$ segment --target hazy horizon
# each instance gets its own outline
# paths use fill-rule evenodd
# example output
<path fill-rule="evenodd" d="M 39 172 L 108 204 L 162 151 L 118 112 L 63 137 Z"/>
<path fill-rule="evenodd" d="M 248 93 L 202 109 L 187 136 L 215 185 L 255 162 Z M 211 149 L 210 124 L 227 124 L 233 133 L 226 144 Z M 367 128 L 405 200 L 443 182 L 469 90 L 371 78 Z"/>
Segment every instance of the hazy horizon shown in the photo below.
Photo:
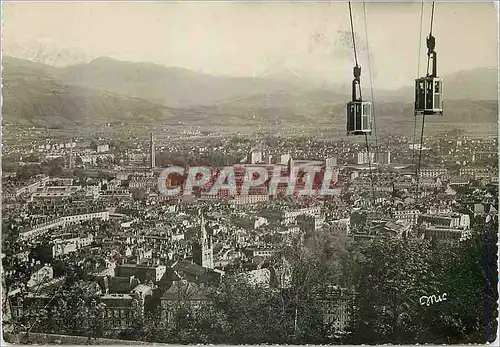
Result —
<path fill-rule="evenodd" d="M 334 82 L 350 83 L 354 61 L 350 32 L 347 2 L 325 3 L 54 3 L 19 3 L 6 2 L 3 7 L 3 54 L 58 66 L 87 62 L 98 57 L 108 57 L 119 60 L 137 62 L 149 62 L 165 66 L 178 67 L 217 76 L 263 77 L 284 72 L 329 83 Z M 424 3 L 422 38 L 419 40 L 421 3 L 366 3 L 366 26 L 375 89 L 392 89 L 411 84 L 417 73 L 417 66 L 420 59 L 420 75 L 425 74 L 426 49 L 424 37 L 428 36 L 431 4 Z M 458 3 L 436 2 L 433 34 L 437 37 L 438 73 L 442 75 L 482 67 L 498 67 L 498 25 L 496 8 L 490 3 Z M 363 3 L 352 4 L 359 59 L 363 70 L 363 78 L 368 82 L 369 74 Z"/>

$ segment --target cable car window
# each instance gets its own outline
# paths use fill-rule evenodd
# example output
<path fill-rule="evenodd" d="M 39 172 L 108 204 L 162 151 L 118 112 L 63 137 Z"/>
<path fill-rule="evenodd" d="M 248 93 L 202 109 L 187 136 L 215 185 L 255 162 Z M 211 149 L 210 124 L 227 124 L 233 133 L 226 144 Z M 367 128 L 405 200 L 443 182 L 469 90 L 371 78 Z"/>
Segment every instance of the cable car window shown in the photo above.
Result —
<path fill-rule="evenodd" d="M 370 126 L 369 121 L 369 116 L 364 114 L 363 113 L 362 120 L 362 130 L 368 130 L 370 129 L 369 124 Z"/>
<path fill-rule="evenodd" d="M 441 109 L 441 95 L 439 94 L 435 94 L 434 97 L 434 109 Z"/>
<path fill-rule="evenodd" d="M 440 93 L 440 81 L 435 81 L 434 92 L 436 93 Z"/>
<path fill-rule="evenodd" d="M 348 109 L 348 120 L 347 118 L 348 126 L 348 130 L 350 131 L 354 130 L 354 118 L 355 114 L 354 109 L 355 108 L 353 104 L 349 104 Z"/>
<path fill-rule="evenodd" d="M 363 103 L 359 106 L 361 106 L 361 129 L 363 130 L 367 129 L 366 128 L 367 117 L 366 117 L 368 109 L 369 104 L 365 103 Z"/>
<path fill-rule="evenodd" d="M 434 94 L 432 91 L 433 84 L 432 81 L 427 83 L 427 93 L 425 97 L 425 106 L 424 108 L 428 110 L 432 110 L 433 106 L 434 98 Z"/>
<path fill-rule="evenodd" d="M 368 117 L 371 113 L 370 110 L 371 112 L 370 107 L 372 105 L 368 104 L 363 104 L 363 115 L 368 115 Z"/>
<path fill-rule="evenodd" d="M 420 87 L 419 89 L 420 84 L 418 80 L 417 80 L 415 84 L 415 102 L 418 103 L 420 91 Z"/>
<path fill-rule="evenodd" d="M 358 102 L 355 106 L 355 128 L 356 130 L 360 130 L 362 129 L 361 118 L 361 106 Z"/>
<path fill-rule="evenodd" d="M 419 82 L 419 95 L 417 99 L 417 105 L 418 109 L 422 109 L 425 108 L 425 85 L 423 81 L 421 79 Z"/>
<path fill-rule="evenodd" d="M 433 82 L 431 81 L 427 81 L 427 93 L 430 94 L 434 91 L 432 89 L 433 87 Z"/>

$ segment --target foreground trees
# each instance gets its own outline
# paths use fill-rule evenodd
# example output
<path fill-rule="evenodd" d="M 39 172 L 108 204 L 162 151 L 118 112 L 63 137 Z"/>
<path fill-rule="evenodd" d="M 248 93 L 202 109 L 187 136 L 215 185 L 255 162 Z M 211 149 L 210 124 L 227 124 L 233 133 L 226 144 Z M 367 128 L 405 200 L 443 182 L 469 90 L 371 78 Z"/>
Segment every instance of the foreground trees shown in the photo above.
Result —
<path fill-rule="evenodd" d="M 435 248 L 429 243 L 423 240 L 388 239 L 375 241 L 367 249 L 365 253 L 367 260 L 361 271 L 356 287 L 357 292 L 348 342 L 353 344 L 362 343 L 482 343 L 493 341 L 497 325 L 497 271 L 496 246 L 497 238 L 495 221 L 489 224 L 475 227 L 476 232 L 471 239 L 460 243 L 458 247 Z M 424 296 L 433 299 L 428 300 Z"/>
<path fill-rule="evenodd" d="M 155 342 L 191 344 L 200 343 L 254 344 L 269 343 L 328 343 L 328 329 L 323 324 L 323 318 L 316 304 L 313 291 L 302 284 L 290 288 L 282 289 L 250 284 L 236 277 L 227 276 L 219 286 L 210 289 L 204 302 L 196 302 L 195 306 L 188 298 L 179 298 L 167 323 L 166 317 L 154 316 L 152 321 L 145 320 L 144 336 L 155 336 Z"/>
<path fill-rule="evenodd" d="M 286 248 L 266 265 L 272 270 L 284 258 L 290 269 L 288 279 L 268 286 L 252 285 L 236 276 L 226 275 L 218 286 L 204 288 L 204 299 L 195 302 L 188 296 L 179 296 L 168 319 L 159 312 L 148 313 L 127 330 L 114 337 L 155 342 L 193 344 L 197 343 L 248 344 L 274 343 L 287 344 L 325 344 L 329 343 L 370 344 L 393 343 L 403 344 L 426 343 L 482 343 L 494 340 L 497 323 L 497 219 L 486 221 L 482 218 L 475 220 L 473 237 L 454 247 L 437 247 L 426 240 L 412 239 L 381 238 L 359 245 L 325 232 L 317 232 L 306 238 L 303 246 L 300 242 Z M 31 330 L 99 337 L 106 331 L 99 318 L 104 314 L 91 289 L 81 281 L 86 272 L 78 268 L 64 270 L 68 278 L 67 283 L 51 303 L 51 314 Z M 348 309 L 352 315 L 348 338 L 341 340 L 332 337 L 331 326 L 325 325 L 320 300 L 333 284 L 354 290 L 353 300 Z"/>
<path fill-rule="evenodd" d="M 489 223 L 481 223 L 477 229 L 478 233 L 472 239 L 462 243 L 454 250 L 443 254 L 443 270 L 441 276 L 443 290 L 448 292 L 450 297 L 440 312 L 437 323 L 442 324 L 440 329 L 436 326 L 432 333 L 445 335 L 450 343 L 482 343 L 494 341 L 497 329 L 498 308 L 497 304 L 498 296 L 497 248 L 498 236 L 497 220 Z M 429 322 L 435 321 L 436 317 L 426 317 Z"/>
<path fill-rule="evenodd" d="M 417 339 L 422 330 L 421 319 L 425 309 L 433 311 L 434 307 L 422 307 L 419 302 L 420 297 L 433 294 L 439 294 L 440 290 L 437 278 L 437 270 L 434 265 L 432 250 L 429 243 L 414 239 L 409 240 L 399 239 L 376 239 L 367 249 L 365 254 L 367 261 L 364 265 L 357 280 L 355 304 L 351 329 L 352 333 L 351 338 L 352 343 L 403 343 Z"/>

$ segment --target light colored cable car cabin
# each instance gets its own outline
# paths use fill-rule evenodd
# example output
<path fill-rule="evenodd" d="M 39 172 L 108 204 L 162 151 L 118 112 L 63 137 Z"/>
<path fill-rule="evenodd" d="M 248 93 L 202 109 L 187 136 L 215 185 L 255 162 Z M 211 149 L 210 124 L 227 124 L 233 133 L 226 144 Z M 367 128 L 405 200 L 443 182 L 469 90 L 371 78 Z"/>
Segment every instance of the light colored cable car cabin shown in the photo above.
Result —
<path fill-rule="evenodd" d="M 365 135 L 363 134 L 371 135 L 372 129 L 372 105 L 370 101 L 352 101 L 348 102 L 346 111 L 347 115 L 347 135 Z"/>
<path fill-rule="evenodd" d="M 443 110 L 442 85 L 442 79 L 438 77 L 429 76 L 425 77 L 422 77 L 415 80 L 415 102 L 414 106 L 415 112 L 415 116 L 420 115 L 430 115 L 443 116 Z"/>

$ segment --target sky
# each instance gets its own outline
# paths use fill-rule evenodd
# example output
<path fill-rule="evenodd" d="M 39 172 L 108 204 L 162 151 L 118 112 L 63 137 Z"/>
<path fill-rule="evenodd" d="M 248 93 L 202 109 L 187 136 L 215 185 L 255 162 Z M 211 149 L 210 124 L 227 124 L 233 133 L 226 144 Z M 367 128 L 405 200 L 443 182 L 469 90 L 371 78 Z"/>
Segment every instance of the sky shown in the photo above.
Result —
<path fill-rule="evenodd" d="M 71 63 L 95 57 L 106 56 L 122 60 L 151 62 L 167 66 L 175 66 L 215 75 L 248 76 L 265 76 L 283 71 L 331 82 L 350 83 L 354 59 L 350 33 L 349 11 L 348 2 L 209 2 L 143 2 L 139 3 L 127 2 L 8 2 L 3 3 L 2 28 L 4 54 L 30 58 L 26 48 L 39 49 L 41 43 L 55 51 L 73 52 Z M 370 71 L 376 85 L 389 89 L 410 84 L 417 75 L 420 60 L 420 75 L 425 75 L 426 54 L 425 37 L 429 32 L 431 3 L 424 3 L 422 36 L 420 40 L 421 2 L 398 3 L 352 2 L 352 8 L 359 61 L 366 79 Z M 478 67 L 498 67 L 498 14 L 492 2 L 457 3 L 436 2 L 433 31 L 439 60 L 438 74 L 442 75 Z"/>

